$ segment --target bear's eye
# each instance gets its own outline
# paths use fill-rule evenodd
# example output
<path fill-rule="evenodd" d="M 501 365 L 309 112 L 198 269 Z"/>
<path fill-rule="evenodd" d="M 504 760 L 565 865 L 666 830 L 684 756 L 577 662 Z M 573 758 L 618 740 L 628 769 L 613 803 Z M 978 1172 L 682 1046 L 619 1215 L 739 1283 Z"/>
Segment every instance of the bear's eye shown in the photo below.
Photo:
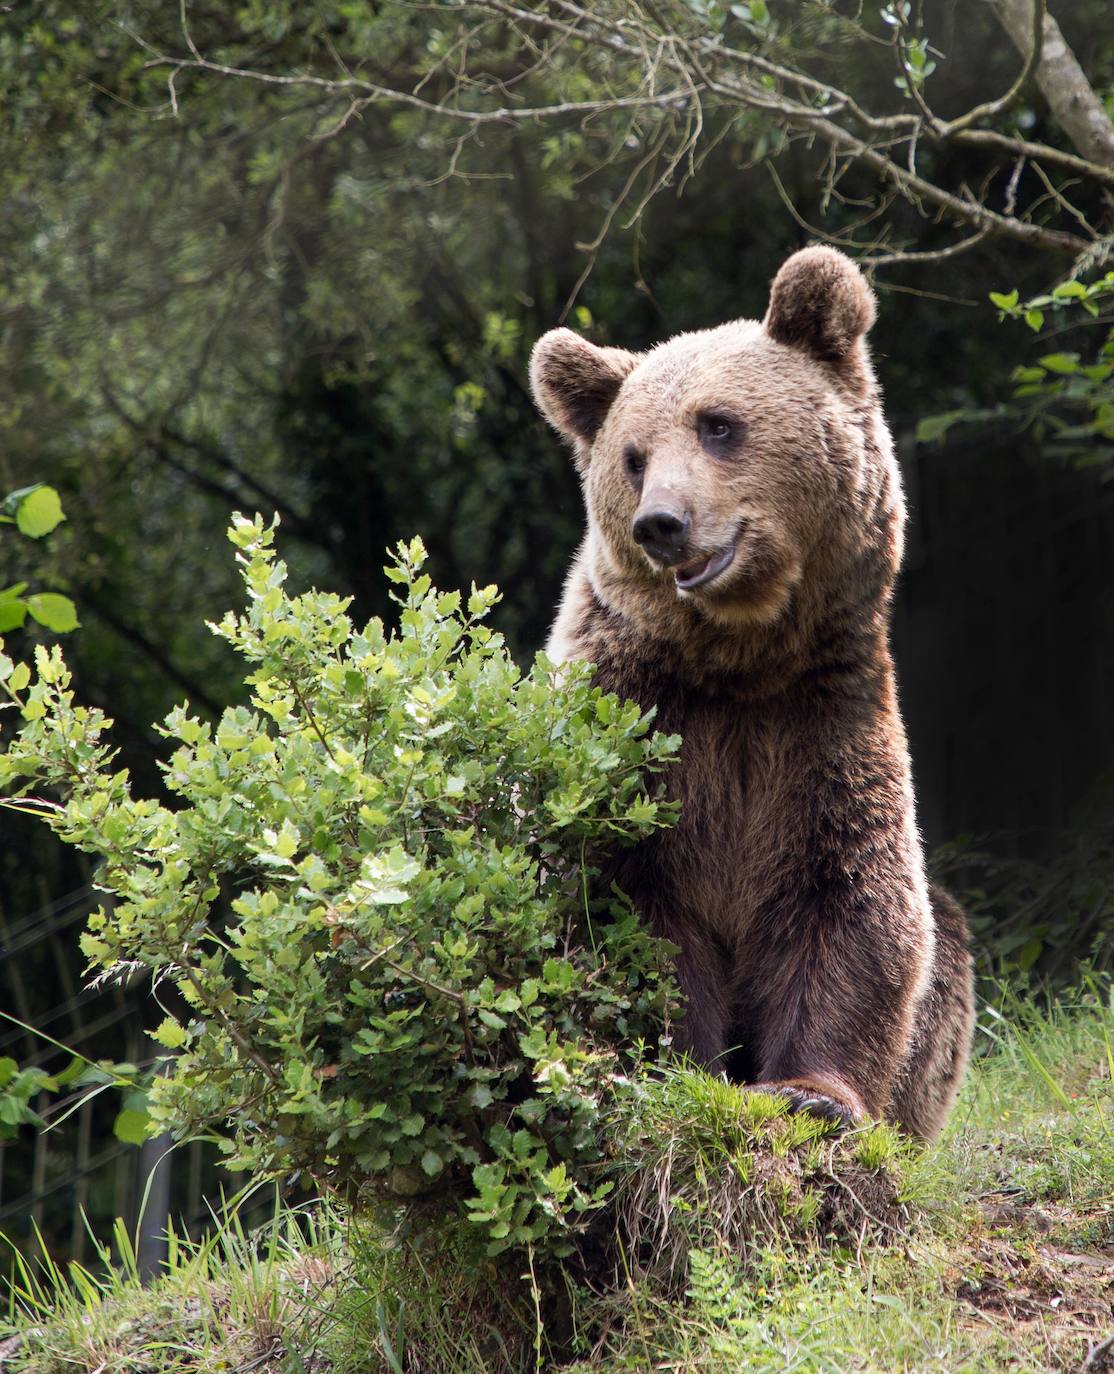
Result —
<path fill-rule="evenodd" d="M 723 454 L 733 449 L 745 435 L 745 425 L 731 416 L 713 412 L 700 414 L 697 419 L 697 431 L 700 441 L 705 448 L 716 454 Z"/>
<path fill-rule="evenodd" d="M 646 466 L 645 456 L 633 445 L 627 444 L 624 449 L 624 462 L 628 475 L 636 479 L 642 475 Z"/>

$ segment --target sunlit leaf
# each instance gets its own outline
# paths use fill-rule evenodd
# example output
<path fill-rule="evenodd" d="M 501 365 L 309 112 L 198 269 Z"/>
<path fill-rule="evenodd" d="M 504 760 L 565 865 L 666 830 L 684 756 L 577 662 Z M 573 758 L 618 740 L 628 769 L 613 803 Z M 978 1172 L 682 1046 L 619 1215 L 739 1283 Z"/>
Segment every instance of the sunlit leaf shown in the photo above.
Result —
<path fill-rule="evenodd" d="M 33 618 L 46 628 L 58 633 L 66 633 L 78 627 L 79 622 L 73 601 L 67 596 L 56 593 L 45 592 L 33 594 L 26 599 L 27 608 Z"/>
<path fill-rule="evenodd" d="M 19 502 L 15 512 L 15 518 L 18 529 L 24 534 L 32 538 L 40 538 L 51 532 L 65 518 L 57 491 L 48 485 L 41 485 L 30 489 Z"/>

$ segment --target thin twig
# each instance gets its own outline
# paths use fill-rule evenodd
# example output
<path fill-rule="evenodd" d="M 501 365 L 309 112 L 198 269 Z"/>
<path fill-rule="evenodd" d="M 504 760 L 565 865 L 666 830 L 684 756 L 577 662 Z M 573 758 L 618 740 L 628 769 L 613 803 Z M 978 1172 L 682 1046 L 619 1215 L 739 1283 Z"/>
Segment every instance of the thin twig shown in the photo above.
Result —
<path fill-rule="evenodd" d="M 401 977 L 417 983 L 461 1005 L 467 1005 L 465 996 L 458 991 L 444 986 L 424 977 L 413 970 L 403 967 L 383 954 L 379 956 L 383 962 Z"/>
<path fill-rule="evenodd" d="M 978 121 L 991 118 L 1009 108 L 1019 97 L 1040 63 L 1043 45 L 1043 27 L 1046 10 L 1045 0 L 1033 0 L 1031 47 L 1021 71 L 1007 92 L 998 99 L 980 104 L 966 114 L 944 124 L 940 130 L 941 136 L 946 138 L 968 128 Z"/>
<path fill-rule="evenodd" d="M 203 1005 L 218 1020 L 225 1031 L 248 1060 L 257 1066 L 272 1083 L 280 1082 L 280 1077 L 276 1070 L 250 1043 L 233 1021 L 216 1002 L 211 1002 L 193 970 L 186 964 L 182 964 L 183 972 Z"/>
<path fill-rule="evenodd" d="M 1030 205 L 1030 214 L 1047 199 L 1051 199 L 1066 213 L 1072 216 L 1094 240 L 1100 237 L 1096 230 L 1092 227 L 1081 211 L 1068 200 L 1064 192 L 1076 183 L 1068 182 L 1058 187 L 1053 185 L 1039 163 L 1033 162 L 1033 170 L 1046 188 L 1046 196 Z"/>
<path fill-rule="evenodd" d="M 996 131 L 966 129 L 956 134 L 948 136 L 951 141 L 959 145 L 999 150 L 1003 152 L 1059 165 L 1079 175 L 1114 187 L 1114 168 L 1110 168 L 1049 145 L 1007 136 Z"/>
<path fill-rule="evenodd" d="M 984 227 L 965 239 L 941 249 L 917 251 L 898 251 L 861 257 L 859 261 L 861 267 L 874 269 L 878 267 L 914 263 L 920 265 L 925 263 L 944 260 L 968 251 L 982 243 L 992 236 L 992 230 Z"/>
<path fill-rule="evenodd" d="M 1024 155 L 1020 155 L 1016 160 L 1008 182 L 1004 204 L 1006 214 L 1010 216 L 1015 215 L 1016 205 L 1016 195 L 1020 177 L 1027 159 Z"/>
<path fill-rule="evenodd" d="M 1111 1335 L 1089 1347 L 1088 1353 L 1082 1365 L 1080 1374 L 1086 1374 L 1090 1371 L 1100 1369 L 1100 1361 L 1105 1362 L 1105 1357 L 1114 1350 L 1114 1334 Z"/>

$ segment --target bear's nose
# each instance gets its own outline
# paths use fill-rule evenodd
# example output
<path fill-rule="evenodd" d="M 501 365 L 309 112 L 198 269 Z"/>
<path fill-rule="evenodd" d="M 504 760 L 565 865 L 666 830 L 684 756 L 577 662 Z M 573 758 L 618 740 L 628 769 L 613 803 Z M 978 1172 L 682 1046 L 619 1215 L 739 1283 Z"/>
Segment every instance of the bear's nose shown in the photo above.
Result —
<path fill-rule="evenodd" d="M 658 561 L 670 565 L 679 561 L 690 527 L 688 514 L 662 505 L 639 514 L 633 522 L 632 531 L 634 540 Z"/>

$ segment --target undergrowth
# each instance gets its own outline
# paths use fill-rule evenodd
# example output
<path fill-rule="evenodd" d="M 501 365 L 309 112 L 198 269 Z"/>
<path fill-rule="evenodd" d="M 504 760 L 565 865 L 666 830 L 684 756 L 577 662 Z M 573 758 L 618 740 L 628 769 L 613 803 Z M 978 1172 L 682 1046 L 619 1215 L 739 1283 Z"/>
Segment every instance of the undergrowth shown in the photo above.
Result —
<path fill-rule="evenodd" d="M 249 1236 L 231 1209 L 201 1242 L 173 1236 L 165 1275 L 144 1290 L 126 1236 L 118 1230 L 99 1273 L 14 1259 L 0 1348 L 5 1368 L 25 1374 L 168 1374 L 172 1371 L 291 1371 L 297 1374 L 520 1374 L 543 1369 L 622 1371 L 963 1371 L 1114 1370 L 1109 1339 L 1114 1333 L 1114 1002 L 1093 991 L 1041 1010 L 1021 1004 L 982 1017 L 981 1050 L 942 1142 L 920 1154 L 884 1127 L 833 1136 L 826 1125 L 697 1072 L 655 1070 L 632 1081 L 610 1125 L 612 1200 L 575 1257 L 548 1269 L 506 1256 L 486 1257 L 467 1223 L 431 1231 L 399 1225 L 388 1213 L 356 1221 L 334 1204 L 287 1210 Z"/>

